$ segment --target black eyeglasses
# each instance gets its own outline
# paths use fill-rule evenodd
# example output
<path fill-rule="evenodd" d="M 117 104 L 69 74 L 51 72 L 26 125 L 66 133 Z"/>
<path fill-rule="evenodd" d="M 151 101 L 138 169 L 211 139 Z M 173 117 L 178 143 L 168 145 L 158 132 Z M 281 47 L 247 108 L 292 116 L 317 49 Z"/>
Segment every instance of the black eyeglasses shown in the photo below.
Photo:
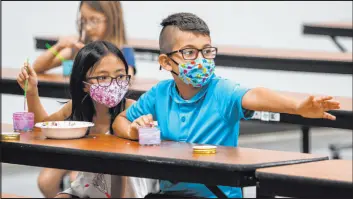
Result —
<path fill-rule="evenodd" d="M 91 77 L 87 78 L 87 80 L 91 80 L 92 79 L 96 80 L 99 86 L 104 87 L 109 87 L 113 81 L 114 80 L 116 80 L 117 84 L 120 86 L 124 87 L 128 85 L 130 81 L 131 77 L 131 75 L 120 75 L 114 78 L 109 76 L 99 76 Z"/>
<path fill-rule="evenodd" d="M 165 54 L 169 56 L 175 53 L 180 52 L 182 55 L 184 60 L 195 60 L 200 52 L 200 50 L 204 58 L 209 59 L 213 59 L 216 57 L 218 49 L 215 47 L 206 47 L 202 49 L 192 48 L 186 48 L 175 51 L 168 53 Z"/>

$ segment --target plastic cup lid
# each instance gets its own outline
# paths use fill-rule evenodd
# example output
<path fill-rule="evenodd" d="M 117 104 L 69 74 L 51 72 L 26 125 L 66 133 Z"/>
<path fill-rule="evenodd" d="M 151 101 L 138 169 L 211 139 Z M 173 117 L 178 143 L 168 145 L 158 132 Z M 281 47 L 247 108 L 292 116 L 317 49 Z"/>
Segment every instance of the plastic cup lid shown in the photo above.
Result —
<path fill-rule="evenodd" d="M 8 136 L 15 135 L 20 135 L 20 133 L 16 132 L 1 132 L 1 135 L 10 135 Z"/>
<path fill-rule="evenodd" d="M 193 146 L 193 149 L 196 150 L 214 150 L 218 147 L 217 146 L 203 145 L 199 146 Z"/>

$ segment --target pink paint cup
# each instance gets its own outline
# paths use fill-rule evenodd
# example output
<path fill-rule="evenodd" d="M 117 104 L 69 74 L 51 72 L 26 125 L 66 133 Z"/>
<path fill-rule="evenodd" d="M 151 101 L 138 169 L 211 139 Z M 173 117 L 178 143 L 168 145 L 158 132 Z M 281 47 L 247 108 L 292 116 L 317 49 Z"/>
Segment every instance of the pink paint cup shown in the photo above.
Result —
<path fill-rule="evenodd" d="M 33 131 L 34 123 L 34 113 L 30 112 L 15 112 L 17 113 L 13 113 L 13 123 L 14 131 L 17 132 L 26 132 Z"/>

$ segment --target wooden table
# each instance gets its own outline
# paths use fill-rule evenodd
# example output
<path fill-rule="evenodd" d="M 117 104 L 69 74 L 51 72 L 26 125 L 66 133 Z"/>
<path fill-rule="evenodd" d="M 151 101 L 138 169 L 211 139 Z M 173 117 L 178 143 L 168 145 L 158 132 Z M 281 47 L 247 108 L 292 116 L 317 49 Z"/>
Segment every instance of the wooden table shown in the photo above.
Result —
<path fill-rule="evenodd" d="M 1 193 L 1 198 L 29 198 L 31 197 L 26 197 L 13 194 Z"/>
<path fill-rule="evenodd" d="M 323 73 L 353 74 L 352 57 L 351 53 L 337 53 L 318 51 L 291 50 L 281 49 L 250 48 L 227 45 L 215 45 L 219 49 L 218 54 L 215 60 L 217 65 L 227 67 L 251 68 L 256 69 L 291 71 L 312 72 Z M 137 54 L 142 54 L 142 56 L 136 56 L 139 58 L 155 61 L 159 54 L 159 45 L 157 40 L 135 39 L 131 39 L 127 43 L 133 47 Z M 48 43 L 53 46 L 57 41 L 57 37 L 36 36 L 35 39 L 37 49 L 46 49 L 45 44 Z"/>
<path fill-rule="evenodd" d="M 1 150 L 2 156 L 1 161 L 7 163 L 34 166 L 93 172 L 99 172 L 109 174 L 151 178 L 156 179 L 201 183 L 208 185 L 212 191 L 219 185 L 244 187 L 245 186 L 253 186 L 256 184 L 255 173 L 255 169 L 281 165 L 295 164 L 314 161 L 327 160 L 328 157 L 317 155 L 289 152 L 275 151 L 235 147 L 226 147 L 218 146 L 216 154 L 197 155 L 192 153 L 192 144 L 167 141 L 163 142 L 160 146 L 140 146 L 137 142 L 121 139 L 115 136 L 102 134 L 98 135 L 90 135 L 82 139 L 68 140 L 63 140 L 45 139 L 41 131 L 36 128 L 33 133 L 21 133 L 20 141 L 3 141 L 1 145 Z M 13 130 L 10 124 L 2 124 L 2 132 Z"/>
<path fill-rule="evenodd" d="M 259 182 L 257 186 L 257 194 L 261 196 L 282 196 L 286 197 L 317 198 L 351 198 L 353 193 L 352 168 L 352 160 L 328 160 L 324 161 L 314 162 L 293 165 L 265 168 L 256 170 L 256 177 L 258 178 Z"/>
<path fill-rule="evenodd" d="M 70 78 L 61 74 L 51 74 L 45 73 L 43 74 L 38 74 L 38 79 L 39 83 L 38 84 L 39 92 L 40 96 L 44 97 L 63 98 L 70 98 L 69 89 L 69 84 Z M 1 81 L 2 86 L 1 87 L 1 93 L 14 94 L 19 95 L 23 95 L 23 90 L 18 84 L 16 79 L 18 74 L 19 74 L 20 70 L 19 68 L 2 68 Z M 131 85 L 129 89 L 129 93 L 127 94 L 128 98 L 134 99 L 138 99 L 144 92 L 150 89 L 160 81 L 153 79 L 149 79 L 141 78 L 135 77 L 137 78 L 132 79 Z"/>
<path fill-rule="evenodd" d="M 309 153 L 310 151 L 310 137 L 309 126 L 328 127 L 346 129 L 353 129 L 353 121 L 352 98 L 348 97 L 335 97 L 335 100 L 341 101 L 341 109 L 339 110 L 329 111 L 336 116 L 337 120 L 333 121 L 322 119 L 314 119 L 304 118 L 300 116 L 281 113 L 279 122 L 284 123 L 297 124 L 302 125 L 302 152 Z M 39 93 L 41 97 L 70 98 L 69 93 L 69 79 L 59 74 L 43 74 L 39 75 Z M 1 93 L 23 95 L 23 91 L 19 86 L 16 80 L 18 69 L 10 69 L 2 68 L 2 80 Z M 131 92 L 128 94 L 128 98 L 135 99 L 135 100 L 154 85 L 158 83 L 158 80 L 148 79 L 138 79 L 137 77 L 130 88 Z M 299 99 L 304 99 L 309 95 L 304 93 L 299 93 L 279 91 L 284 94 Z M 275 121 L 270 123 L 276 123 Z"/>
<path fill-rule="evenodd" d="M 307 23 L 303 24 L 303 34 L 312 35 L 314 35 L 329 36 L 334 42 L 342 52 L 343 52 L 347 51 L 342 47 L 344 46 L 340 45 L 336 39 L 338 37 L 353 37 L 353 22 L 338 22 L 334 23 Z"/>

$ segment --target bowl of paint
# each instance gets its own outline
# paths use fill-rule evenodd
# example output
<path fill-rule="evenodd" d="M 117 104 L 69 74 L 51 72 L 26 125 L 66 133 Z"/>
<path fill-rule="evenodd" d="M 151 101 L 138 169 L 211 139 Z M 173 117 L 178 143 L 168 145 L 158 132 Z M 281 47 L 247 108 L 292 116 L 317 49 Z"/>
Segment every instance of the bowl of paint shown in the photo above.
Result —
<path fill-rule="evenodd" d="M 76 121 L 47 121 L 49 122 L 45 122 L 37 123 L 36 122 L 35 127 L 41 128 L 42 131 L 45 137 L 53 139 L 76 139 L 84 137 L 86 135 L 88 128 L 94 126 L 94 124 L 90 122 Z"/>
<path fill-rule="evenodd" d="M 63 70 L 63 75 L 66 76 L 70 76 L 72 71 L 73 64 L 73 60 L 66 60 L 62 62 Z"/>
<path fill-rule="evenodd" d="M 33 131 L 34 123 L 34 113 L 30 112 L 15 112 L 17 113 L 13 113 L 13 127 L 15 132 L 28 132 Z"/>

